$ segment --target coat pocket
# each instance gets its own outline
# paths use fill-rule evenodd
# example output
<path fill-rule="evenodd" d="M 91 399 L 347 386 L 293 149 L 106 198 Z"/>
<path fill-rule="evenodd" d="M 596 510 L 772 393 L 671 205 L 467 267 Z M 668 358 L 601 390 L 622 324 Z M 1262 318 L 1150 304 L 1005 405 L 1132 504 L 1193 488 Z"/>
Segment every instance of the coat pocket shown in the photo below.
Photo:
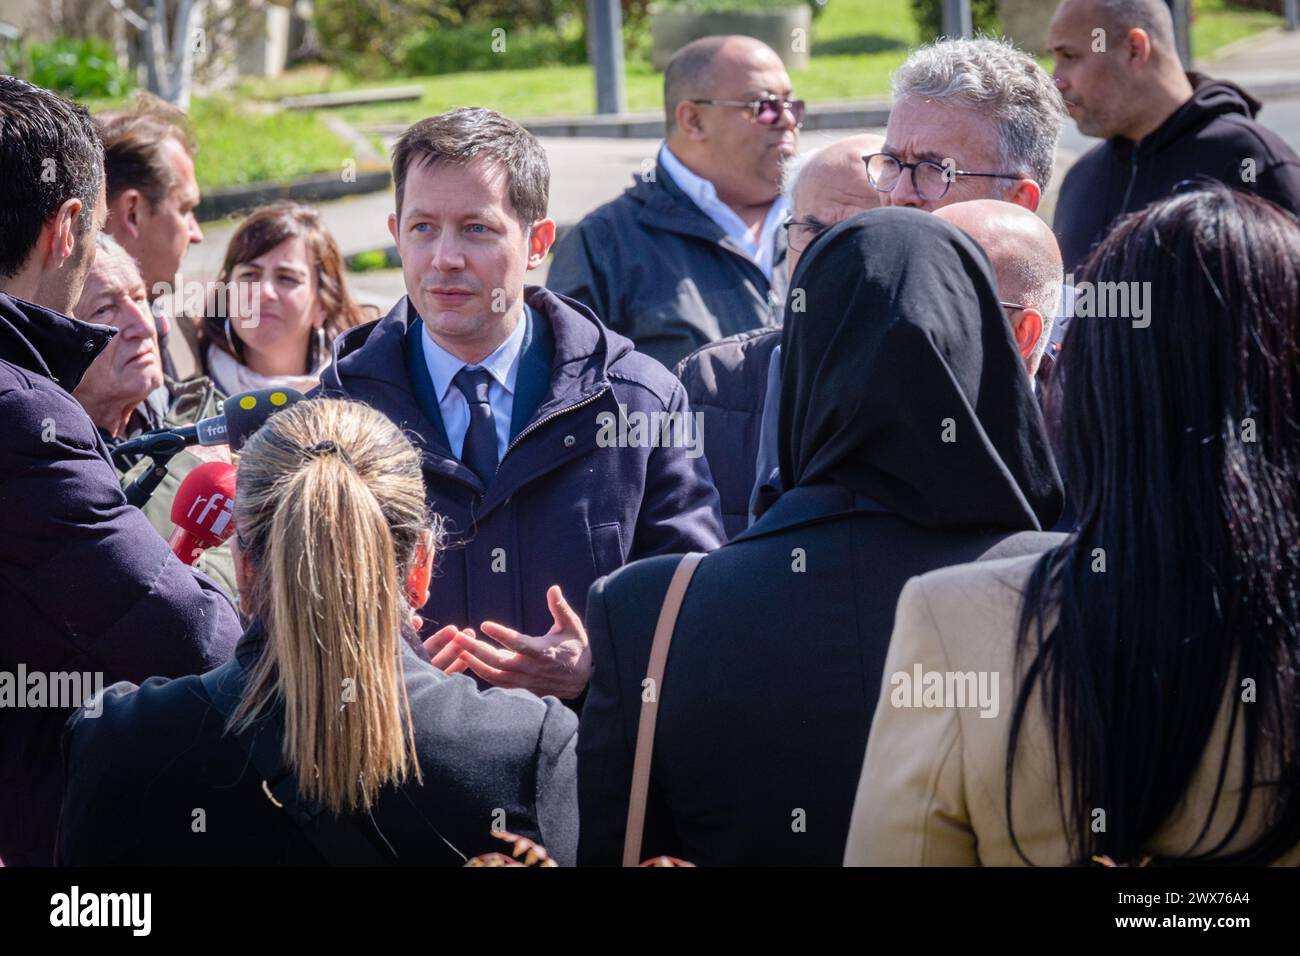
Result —
<path fill-rule="evenodd" d="M 619 522 L 608 522 L 588 527 L 589 538 L 595 574 L 598 578 L 611 573 L 625 563 L 624 553 L 621 538 L 621 528 Z"/>

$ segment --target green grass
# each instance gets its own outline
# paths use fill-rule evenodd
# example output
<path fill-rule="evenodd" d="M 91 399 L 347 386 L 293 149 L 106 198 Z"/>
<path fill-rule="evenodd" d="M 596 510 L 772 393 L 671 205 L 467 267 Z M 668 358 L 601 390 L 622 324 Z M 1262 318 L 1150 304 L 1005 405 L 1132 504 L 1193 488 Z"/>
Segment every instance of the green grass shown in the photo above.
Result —
<path fill-rule="evenodd" d="M 425 95 L 418 101 L 351 107 L 339 110 L 340 117 L 356 125 L 407 123 L 461 104 L 483 105 L 520 118 L 591 113 L 595 109 L 594 75 L 590 66 L 566 66 L 524 70 L 473 72 L 368 83 L 329 68 L 319 66 L 295 71 L 275 80 L 242 83 L 240 93 L 255 98 L 273 99 L 286 95 L 400 85 L 422 85 Z M 890 75 L 919 41 L 908 0 L 834 0 L 814 25 L 810 68 L 791 72 L 796 92 L 811 102 L 888 97 Z M 1227 0 L 1198 0 L 1194 35 L 1195 54 L 1202 58 L 1222 46 L 1282 22 L 1276 15 L 1227 8 Z M 650 111 L 660 107 L 662 77 L 641 57 L 627 61 L 625 83 L 629 111 Z M 1051 70 L 1051 59 L 1040 59 L 1046 69 Z"/>
<path fill-rule="evenodd" d="M 286 180 L 308 174 L 341 171 L 343 161 L 353 156 L 352 148 L 323 125 L 313 112 L 286 112 L 260 115 L 243 108 L 235 101 L 219 98 L 195 100 L 191 112 L 200 149 L 196 157 L 196 175 L 203 189 L 268 181 Z"/>
<path fill-rule="evenodd" d="M 233 97 L 195 97 L 189 112 L 199 149 L 195 161 L 197 181 L 203 191 L 255 183 L 288 180 L 309 174 L 342 171 L 342 160 L 352 157 L 353 149 L 324 125 L 315 111 L 273 112 L 260 105 L 255 108 Z M 116 99 L 91 99 L 82 101 L 93 114 L 106 110 L 131 109 L 133 95 Z"/>
<path fill-rule="evenodd" d="M 1194 58 L 1203 59 L 1221 47 L 1269 28 L 1282 26 L 1285 22 L 1282 17 L 1267 12 L 1230 8 L 1226 0 L 1195 0 L 1195 19 L 1192 25 L 1192 45 Z"/>
<path fill-rule="evenodd" d="M 340 170 L 342 161 L 351 155 L 350 147 L 327 129 L 314 111 L 270 112 L 271 103 L 244 102 L 275 100 L 283 96 L 390 86 L 420 85 L 425 93 L 419 101 L 341 108 L 335 114 L 358 127 L 380 123 L 405 124 L 461 104 L 484 105 L 521 118 L 594 112 L 594 75 L 589 65 L 467 73 L 367 82 L 324 66 L 297 69 L 273 80 L 243 80 L 232 97 L 196 98 L 191 111 L 199 144 L 197 174 L 203 190 Z M 834 0 L 814 25 L 810 68 L 791 73 L 796 93 L 812 102 L 887 97 L 890 75 L 919 40 L 907 0 Z M 1227 0 L 1197 0 L 1193 39 L 1196 55 L 1202 59 L 1221 46 L 1282 23 L 1276 15 L 1227 8 Z M 625 83 L 629 110 L 654 111 L 661 106 L 662 77 L 640 56 L 628 59 Z M 87 103 L 92 110 L 123 107 L 124 100 Z M 1051 71 L 1051 58 L 1038 61 Z"/>
<path fill-rule="evenodd" d="M 243 81 L 238 92 L 255 99 L 277 99 L 283 96 L 407 85 L 422 85 L 425 94 L 419 101 L 341 108 L 337 115 L 352 124 L 406 123 L 462 104 L 482 105 L 516 117 L 594 113 L 595 106 L 594 72 L 590 66 L 561 66 L 542 69 L 487 71 L 366 82 L 327 67 L 312 66 L 273 80 Z M 907 0 L 835 0 L 814 24 L 811 64 L 808 69 L 791 73 L 796 92 L 812 102 L 887 96 L 889 75 L 919 40 Z M 662 77 L 642 56 L 627 59 L 625 77 L 628 108 L 633 111 L 658 110 L 662 101 Z"/>

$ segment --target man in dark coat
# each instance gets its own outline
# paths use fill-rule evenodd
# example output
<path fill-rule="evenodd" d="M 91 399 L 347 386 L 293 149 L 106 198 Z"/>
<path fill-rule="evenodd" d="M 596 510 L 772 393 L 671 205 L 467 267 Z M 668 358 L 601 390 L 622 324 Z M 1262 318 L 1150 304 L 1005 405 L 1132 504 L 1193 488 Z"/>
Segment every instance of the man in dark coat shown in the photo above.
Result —
<path fill-rule="evenodd" d="M 1264 197 L 1300 215 L 1300 157 L 1278 135 L 1255 121 L 1262 104 L 1234 84 L 1183 71 L 1176 48 L 1171 17 L 1163 0 L 1141 0 L 1121 5 L 1093 0 L 1065 0 L 1057 10 L 1049 31 L 1049 45 L 1056 58 L 1054 78 L 1081 133 L 1106 139 L 1078 160 L 1064 179 L 1053 220 L 1067 273 L 1075 270 L 1118 218 L 1168 195 L 1183 181 L 1205 176 Z M 1095 30 L 1104 30 L 1105 48 L 1099 50 Z"/>
<path fill-rule="evenodd" d="M 659 708 L 642 858 L 666 853 L 699 864 L 840 864 L 898 597 L 908 578 L 945 565 L 1043 550 L 1060 538 L 1040 533 L 1061 509 L 1061 488 L 1036 401 L 996 295 L 992 265 L 974 241 L 943 220 L 910 209 L 885 209 L 854 216 L 812 243 L 792 282 L 808 291 L 808 311 L 783 329 L 784 379 L 780 410 L 780 468 L 787 491 L 752 527 L 703 560 L 684 598 L 658 698 Z M 631 565 L 593 585 L 586 612 L 594 670 L 579 729 L 580 864 L 615 864 L 620 858 L 649 649 L 659 609 L 678 559 L 661 557 Z"/>
<path fill-rule="evenodd" d="M 63 779 L 58 737 L 69 712 L 84 701 L 53 695 L 53 687 L 74 688 L 71 675 L 83 675 L 81 696 L 112 682 L 197 673 L 228 659 L 242 630 L 235 609 L 213 582 L 181 564 L 142 514 L 126 502 L 96 426 L 71 394 L 92 361 L 110 343 L 114 330 L 69 318 L 66 313 L 79 296 L 105 213 L 101 146 L 85 110 L 11 77 L 0 77 L 0 157 L 7 172 L 0 190 L 0 482 L 0 619 L 5 622 L 0 652 L 0 856 L 7 865 L 51 863 Z M 37 702 L 30 695 L 42 682 L 49 693 Z M 46 158 L 58 166 L 47 176 Z"/>
<path fill-rule="evenodd" d="M 506 650 L 462 634 L 465 665 L 492 682 L 572 699 L 582 694 L 590 667 L 584 641 L 558 629 L 565 595 L 581 616 L 590 583 L 634 557 L 713 549 L 723 541 L 718 503 L 682 386 L 662 365 L 634 351 L 631 342 L 606 328 L 583 306 L 541 288 L 524 286 L 524 273 L 545 260 L 555 229 L 545 214 L 549 174 L 540 144 L 516 123 L 488 110 L 462 109 L 421 121 L 404 134 L 393 154 L 398 210 L 389 220 L 402 256 L 408 293 L 385 318 L 341 335 L 320 393 L 366 402 L 403 426 L 422 451 L 430 509 L 443 517 L 449 536 L 423 616 L 427 630 L 443 635 L 430 651 L 436 663 L 456 629 L 479 626 Z M 471 388 L 464 381 L 475 373 L 483 378 Z"/>
<path fill-rule="evenodd" d="M 702 344 L 751 329 L 778 324 L 785 293 L 785 238 L 780 227 L 788 206 L 781 192 L 782 164 L 796 155 L 802 103 L 790 103 L 790 80 L 777 54 L 756 39 L 736 36 L 703 38 L 679 49 L 666 69 L 664 81 L 667 136 L 653 170 L 642 173 L 622 196 L 588 214 L 557 246 L 547 281 L 548 288 L 586 304 L 608 327 L 632 339 L 637 349 L 671 367 Z"/>

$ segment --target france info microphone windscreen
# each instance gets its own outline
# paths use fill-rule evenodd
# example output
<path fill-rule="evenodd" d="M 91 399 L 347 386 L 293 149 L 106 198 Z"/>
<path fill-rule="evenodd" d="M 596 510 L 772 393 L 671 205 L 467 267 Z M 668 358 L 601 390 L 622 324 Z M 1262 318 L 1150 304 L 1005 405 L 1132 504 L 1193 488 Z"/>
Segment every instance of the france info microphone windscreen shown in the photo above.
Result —
<path fill-rule="evenodd" d="M 289 388 L 270 388 L 236 394 L 226 399 L 223 406 L 223 415 L 226 427 L 225 439 L 232 452 L 239 451 L 246 442 L 267 420 L 270 416 L 304 399 L 301 393 Z"/>
<path fill-rule="evenodd" d="M 177 526 L 168 540 L 171 550 L 185 564 L 192 565 L 203 550 L 219 545 L 231 536 L 234 530 L 233 511 L 236 483 L 236 467 L 226 462 L 205 462 L 188 473 L 179 486 L 171 508 L 171 520 Z"/>

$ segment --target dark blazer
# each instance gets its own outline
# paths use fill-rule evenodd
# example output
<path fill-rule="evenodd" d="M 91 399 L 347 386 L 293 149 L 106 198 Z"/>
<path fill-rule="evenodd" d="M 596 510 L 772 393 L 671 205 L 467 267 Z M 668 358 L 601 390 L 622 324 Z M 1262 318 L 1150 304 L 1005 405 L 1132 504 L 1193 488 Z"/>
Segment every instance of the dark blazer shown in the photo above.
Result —
<path fill-rule="evenodd" d="M 684 600 L 663 679 L 642 858 L 667 853 L 701 865 L 840 864 L 899 594 L 908 578 L 945 565 L 1044 550 L 1062 539 L 1060 535 L 932 531 L 909 524 L 833 484 L 816 484 L 788 490 L 751 528 L 702 561 Z M 677 559 L 665 557 L 634 563 L 592 586 L 587 619 L 594 669 L 579 732 L 580 864 L 612 864 L 620 862 L 644 674 L 657 614 Z"/>
<path fill-rule="evenodd" d="M 634 185 L 614 200 L 586 215 L 557 245 L 547 279 L 548 287 L 589 307 L 608 327 L 633 340 L 637 348 L 670 368 L 702 344 L 758 327 L 778 325 L 787 289 L 785 231 L 778 229 L 776 254 L 770 282 L 746 252 L 694 203 L 660 166 L 651 177 L 634 176 Z"/>
<path fill-rule="evenodd" d="M 781 341 L 781 327 L 764 328 L 741 333 L 701 347 L 683 360 L 674 371 L 686 389 L 691 407 L 703 414 L 703 448 L 720 498 L 725 532 L 730 539 L 748 526 L 751 494 L 754 486 L 771 357 Z"/>
<path fill-rule="evenodd" d="M 241 631 L 235 609 L 214 582 L 180 563 L 140 511 L 127 504 L 97 428 L 71 394 L 91 363 L 113 337 L 113 329 L 76 320 L 0 293 L 0 622 L 0 671 L 101 673 L 105 683 L 198 673 L 229 658 Z M 0 856 L 6 865 L 51 863 L 62 779 L 58 752 L 59 733 L 71 707 L 0 707 Z"/>
<path fill-rule="evenodd" d="M 106 690 L 102 715 L 88 720 L 81 710 L 69 720 L 63 741 L 69 781 L 60 819 L 57 861 L 70 865 L 288 864 L 320 865 L 327 861 L 299 826 L 269 800 L 241 742 L 223 733 L 223 723 L 200 678 L 151 679 L 138 688 L 125 682 Z M 503 844 L 489 835 L 494 825 L 542 843 L 560 864 L 573 864 L 577 834 L 574 746 L 577 718 L 555 698 L 497 689 L 481 691 L 465 675 L 444 675 L 403 643 L 403 663 L 423 784 L 411 780 L 385 790 L 369 816 L 357 814 L 351 832 L 381 849 L 391 845 L 393 864 L 461 865 L 464 857 L 503 849 Z M 240 642 L 236 658 L 217 672 L 223 689 L 241 689 L 266 640 L 255 626 Z"/>
<path fill-rule="evenodd" d="M 625 413 L 689 412 L 683 386 L 659 363 L 634 351 L 630 341 L 606 329 L 586 308 L 538 287 L 526 288 L 526 301 L 550 337 L 550 358 L 539 362 L 537 348 L 526 348 L 516 387 L 513 440 L 486 492 L 477 476 L 450 452 L 435 402 L 422 401 L 417 393 L 424 369 L 418 337 L 409 334 L 417 316 L 405 296 L 386 318 L 348 331 L 336 341 L 336 358 L 314 394 L 365 401 L 401 426 L 422 452 L 428 506 L 448 520 L 448 543 L 439 560 L 429 602 L 422 611 L 427 633 L 448 623 L 476 627 L 490 619 L 536 635 L 553 626 L 545 595 L 550 584 L 559 584 L 576 613 L 583 614 L 589 584 L 635 557 L 715 548 L 723 539 L 717 498 L 703 455 L 691 459 L 686 448 L 602 445 L 602 423 Z"/>

